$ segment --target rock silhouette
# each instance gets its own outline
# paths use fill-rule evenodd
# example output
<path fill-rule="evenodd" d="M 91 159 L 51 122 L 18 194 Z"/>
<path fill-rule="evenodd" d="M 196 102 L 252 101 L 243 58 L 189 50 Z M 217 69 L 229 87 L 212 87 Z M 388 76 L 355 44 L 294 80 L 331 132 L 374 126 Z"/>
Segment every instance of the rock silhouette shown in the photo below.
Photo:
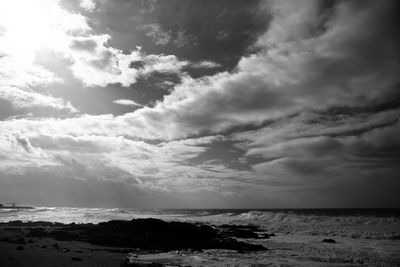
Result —
<path fill-rule="evenodd" d="M 236 240 L 234 237 L 251 238 L 258 238 L 257 234 L 253 232 L 255 229 L 229 228 L 228 230 L 201 224 L 182 222 L 168 222 L 157 219 L 134 219 L 130 221 L 120 221 L 116 220 L 94 224 L 54 224 L 50 226 L 46 221 L 43 225 L 39 222 L 32 223 L 16 222 L 8 223 L 14 226 L 31 228 L 27 234 L 30 237 L 49 237 L 59 241 L 82 241 L 97 245 L 118 247 L 135 248 L 149 250 L 169 251 L 183 249 L 199 250 L 206 249 L 225 249 L 236 250 L 240 252 L 266 250 L 265 247 Z"/>

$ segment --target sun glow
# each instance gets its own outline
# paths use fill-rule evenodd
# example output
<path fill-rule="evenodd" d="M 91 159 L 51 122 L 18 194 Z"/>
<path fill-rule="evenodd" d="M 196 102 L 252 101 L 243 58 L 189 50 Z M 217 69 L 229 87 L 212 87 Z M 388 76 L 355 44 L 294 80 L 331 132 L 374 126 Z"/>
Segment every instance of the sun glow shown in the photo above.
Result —
<path fill-rule="evenodd" d="M 50 49 L 61 53 L 68 45 L 68 37 L 75 34 L 84 32 L 89 29 L 84 17 L 78 14 L 70 13 L 60 7 L 58 1 L 52 0 L 0 0 L 0 55 L 5 56 L 10 56 L 16 64 L 25 64 L 34 61 L 37 53 L 42 50 Z"/>

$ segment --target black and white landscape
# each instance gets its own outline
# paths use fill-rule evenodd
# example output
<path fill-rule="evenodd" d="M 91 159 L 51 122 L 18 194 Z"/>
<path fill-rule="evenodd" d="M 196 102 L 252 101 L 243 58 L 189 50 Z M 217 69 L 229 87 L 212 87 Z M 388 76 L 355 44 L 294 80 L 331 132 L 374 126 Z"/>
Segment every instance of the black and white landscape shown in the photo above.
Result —
<path fill-rule="evenodd" d="M 114 266 L 152 263 L 197 266 L 274 266 L 288 265 L 321 266 L 400 265 L 400 179 L 400 15 L 400 3 L 396 0 L 303 0 L 27 0 L 0 0 L 0 266 L 47 266 L 97 266 Z M 108 238 L 95 232 L 114 228 L 107 232 Z M 48 262 L 40 259 L 50 253 L 53 260 Z"/>

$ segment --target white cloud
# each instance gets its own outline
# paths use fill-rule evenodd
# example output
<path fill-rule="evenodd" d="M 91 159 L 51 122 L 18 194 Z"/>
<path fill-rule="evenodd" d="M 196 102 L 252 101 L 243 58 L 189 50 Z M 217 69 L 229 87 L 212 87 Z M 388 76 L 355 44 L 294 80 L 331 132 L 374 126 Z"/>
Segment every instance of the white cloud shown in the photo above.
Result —
<path fill-rule="evenodd" d="M 0 75 L 2 76 L 0 82 L 0 86 L 14 86 L 23 88 L 24 87 L 43 85 L 62 82 L 62 80 L 53 73 L 43 68 L 42 66 L 28 62 L 21 61 L 9 55 L 5 55 L 0 58 Z"/>
<path fill-rule="evenodd" d="M 14 134 L 10 135 L 0 135 L 0 171 L 6 171 L 10 173 L 23 173 L 29 168 L 42 168 L 50 166 L 55 166 L 59 164 L 52 155 L 46 152 L 39 148 L 33 147 L 26 136 L 18 134 Z"/>
<path fill-rule="evenodd" d="M 366 38 L 363 34 L 365 25 L 372 20 L 378 24 L 387 10 L 383 7 L 374 10 L 367 2 L 360 11 L 347 2 L 336 6 L 324 22 L 311 1 L 300 7 L 308 14 L 305 21 L 299 21 L 295 12 L 297 2 L 289 2 L 289 7 L 273 14 L 272 26 L 259 40 L 261 52 L 242 58 L 235 72 L 224 72 L 213 76 L 196 79 L 184 77 L 183 82 L 153 108 L 145 107 L 134 112 L 116 117 L 90 117 L 94 120 L 89 123 L 85 117 L 53 122 L 56 128 L 62 125 L 71 125 L 69 132 L 84 131 L 79 128 L 85 125 L 87 131 L 94 134 L 105 133 L 127 134 L 135 137 L 172 139 L 209 132 L 219 132 L 238 125 L 260 123 L 266 120 L 280 118 L 307 109 L 323 109 L 330 106 L 339 105 L 358 106 L 377 97 L 384 97 L 385 93 L 397 79 L 398 68 L 393 65 L 388 65 L 386 52 L 375 47 L 377 33 L 373 31 Z M 136 77 L 156 71 L 165 72 L 177 72 L 189 63 L 180 61 L 175 56 L 153 55 L 145 55 L 139 48 L 128 55 L 105 45 L 110 36 L 98 36 L 76 37 L 71 42 L 72 55 L 75 60 L 73 67 L 76 76 L 89 86 L 104 86 L 109 83 L 120 83 L 126 86 L 136 81 Z M 378 61 L 369 62 L 369 57 L 365 57 L 362 50 L 358 51 L 351 46 L 343 47 L 342 43 L 347 41 L 362 42 L 364 46 L 369 45 L 381 56 Z M 337 53 L 349 53 L 353 59 L 351 62 L 337 57 Z M 350 23 L 346 28 L 342 28 L 342 20 L 354 19 L 360 23 Z M 322 31 L 312 30 L 322 23 L 329 25 Z M 299 31 L 284 31 L 294 23 Z M 140 62 L 142 67 L 130 68 L 131 62 Z M 382 38 L 390 44 L 391 36 L 386 33 Z M 340 42 L 332 41 L 333 35 L 340 35 Z M 21 125 L 28 124 L 38 124 L 33 122 L 21 122 Z M 38 128 L 45 128 L 51 132 L 44 124 Z"/>
<path fill-rule="evenodd" d="M 124 54 L 121 50 L 113 48 L 107 44 L 111 36 L 105 34 L 93 35 L 85 17 L 79 14 L 72 13 L 61 7 L 58 1 L 40 0 L 34 3 L 26 0 L 17 0 L 13 1 L 1 1 L 0 6 L 0 28 L 4 30 L 0 36 L 0 76 L 1 96 L 12 103 L 17 108 L 48 107 L 62 110 L 77 111 L 72 104 L 59 99 L 33 91 L 36 86 L 47 85 L 63 82 L 63 79 L 41 65 L 43 63 L 50 69 L 52 64 L 46 64 L 47 57 L 40 54 L 46 51 L 69 61 L 73 64 L 69 66 L 74 76 L 86 86 L 104 86 L 114 83 L 120 83 L 125 86 L 135 83 L 138 77 L 146 77 L 154 72 L 180 73 L 182 67 L 186 66 L 189 62 L 178 60 L 175 56 L 159 55 L 147 55 L 143 53 L 139 49 L 129 54 Z M 96 4 L 92 1 L 81 1 L 81 7 L 91 9 Z M 132 61 L 141 61 L 145 66 L 140 69 L 131 68 Z M 37 60 L 40 55 L 43 62 Z"/>
<path fill-rule="evenodd" d="M 142 105 L 135 102 L 135 101 L 128 99 L 119 99 L 114 101 L 113 102 L 113 103 L 121 105 L 130 106 L 137 106 L 141 107 Z"/>
<path fill-rule="evenodd" d="M 308 113 L 288 119 L 281 120 L 261 129 L 234 134 L 232 139 L 240 141 L 239 147 L 246 151 L 245 157 L 250 162 L 256 158 L 258 163 L 253 163 L 252 167 L 255 172 L 265 175 L 265 179 L 283 184 L 317 184 L 321 186 L 329 184 L 344 184 L 355 179 L 365 182 L 373 178 L 372 174 L 383 173 L 388 177 L 382 178 L 382 183 L 391 179 L 398 168 L 396 162 L 398 155 L 399 140 L 396 133 L 399 129 L 399 109 L 372 114 L 360 114 L 351 116 L 343 116 L 343 114 L 320 114 Z"/>
<path fill-rule="evenodd" d="M 182 68 L 190 63 L 188 62 L 179 60 L 176 56 L 170 55 L 156 55 L 152 54 L 148 55 L 144 53 L 138 48 L 129 54 L 124 54 L 121 50 L 113 48 L 107 45 L 108 40 L 110 39 L 110 35 L 91 35 L 84 37 L 77 37 L 71 40 L 69 56 L 73 61 L 71 68 L 74 76 L 83 82 L 87 86 L 104 86 L 115 83 L 119 83 L 124 86 L 128 86 L 136 82 L 139 77 L 148 77 L 152 72 L 175 73 L 180 73 Z M 140 62 L 141 67 L 136 68 L 132 66 L 132 62 Z"/>
<path fill-rule="evenodd" d="M 95 1 L 93 0 L 81 0 L 79 5 L 84 9 L 90 12 L 91 12 L 95 9 L 96 5 Z"/>
<path fill-rule="evenodd" d="M 400 114 L 399 108 L 394 110 L 384 111 L 376 113 L 362 113 L 351 116 L 341 114 L 323 115 L 312 112 L 304 112 L 295 117 L 279 120 L 265 127 L 255 130 L 242 132 L 233 134 L 234 140 L 246 143 L 249 148 L 248 154 L 258 154 L 257 148 L 271 146 L 294 139 L 314 137 L 325 136 L 347 136 L 356 133 L 362 133 L 375 128 L 379 128 L 396 123 Z"/>
<path fill-rule="evenodd" d="M 185 78 L 175 89 L 152 109 L 142 109 L 124 118 L 135 123 L 140 120 L 152 132 L 162 138 L 179 138 L 210 131 L 219 132 L 242 124 L 258 124 L 268 120 L 281 118 L 307 109 L 322 110 L 334 106 L 343 106 L 360 107 L 373 104 L 389 97 L 399 80 L 399 64 L 390 59 L 397 56 L 395 34 L 385 27 L 391 10 L 391 3 L 385 4 L 369 1 L 357 6 L 350 2 L 340 2 L 327 11 L 322 5 L 309 1 L 300 4 L 294 0 L 286 3 L 269 2 L 272 15 L 271 26 L 258 40 L 257 45 L 259 52 L 242 58 L 233 72 L 224 72 L 213 76 L 196 79 Z M 386 46 L 394 48 L 388 50 Z"/>
<path fill-rule="evenodd" d="M 1 47 L 0 72 L 6 78 L 1 81 L 0 95 L 18 107 L 46 106 L 74 111 L 72 106 L 60 99 L 39 94 L 30 90 L 31 85 L 48 84 L 59 81 L 55 74 L 37 65 L 34 59 L 37 51 L 44 45 L 70 61 L 73 75 L 87 86 L 105 86 L 116 82 L 128 87 L 140 77 L 148 77 L 152 72 L 176 73 L 183 78 L 182 82 L 152 108 L 145 107 L 121 116 L 105 115 L 87 115 L 62 119 L 14 119 L 0 122 L 0 166 L 1 170 L 15 167 L 19 171 L 27 168 L 69 164 L 78 172 L 80 166 L 85 171 L 81 176 L 97 174 L 103 179 L 113 179 L 113 174 L 118 174 L 117 179 L 130 179 L 148 188 L 167 191 L 200 191 L 235 192 L 245 185 L 248 190 L 256 190 L 271 181 L 288 182 L 296 176 L 296 183 L 312 182 L 323 174 L 325 178 L 336 177 L 352 167 L 372 160 L 377 170 L 397 159 L 384 161 L 370 155 L 376 151 L 387 158 L 391 155 L 388 140 L 397 145 L 398 127 L 398 110 L 386 111 L 373 115 L 369 113 L 323 116 L 309 110 L 321 112 L 338 105 L 362 108 L 385 98 L 398 82 L 399 63 L 388 59 L 397 58 L 398 52 L 383 47 L 391 47 L 394 36 L 391 31 L 381 31 L 388 6 L 373 2 L 366 2 L 357 7 L 350 2 L 341 2 L 328 11 L 313 2 L 274 2 L 270 3 L 272 19 L 268 31 L 259 38 L 256 44 L 258 52 L 242 58 L 235 70 L 193 80 L 182 72 L 182 68 L 193 64 L 171 55 L 148 55 L 138 49 L 128 54 L 109 45 L 110 35 L 93 35 L 84 17 L 59 10 L 58 4 L 48 4 L 60 18 L 51 17 L 50 21 L 56 21 L 55 26 L 44 17 L 38 22 L 45 31 L 39 33 L 28 25 L 27 29 L 32 31 L 32 45 L 17 38 L 24 35 L 27 28 L 13 25 L 13 18 L 0 16 L 0 25 L 6 25 L 10 31 L 0 37 L 7 46 Z M 210 161 L 194 165 L 190 162 L 207 151 L 207 146 L 222 138 L 218 136 L 177 140 L 207 133 L 217 133 L 238 126 L 262 124 L 267 120 L 276 121 L 263 129 L 234 134 L 233 138 L 246 153 L 240 160 L 253 167 L 252 171 L 238 171 L 223 164 Z M 135 105 L 133 101 L 121 98 L 113 103 Z M 14 43 L 27 50 L 21 55 L 12 48 Z M 156 144 L 149 144 L 139 139 L 153 139 L 166 141 Z M 199 62 L 201 67 L 216 67 L 214 62 Z M 171 42 L 167 35 L 157 36 L 162 42 Z M 352 131 L 363 132 L 360 137 L 350 135 Z M 355 172 L 349 172 L 343 177 L 347 178 Z M 99 170 L 107 172 L 102 177 Z M 257 156 L 257 163 L 251 162 Z"/>
<path fill-rule="evenodd" d="M 60 98 L 57 98 L 50 96 L 38 93 L 28 89 L 23 90 L 17 87 L 0 86 L 0 98 L 4 99 L 10 102 L 15 108 L 19 109 L 24 108 L 45 107 L 49 107 L 58 110 L 65 110 L 71 112 L 78 112 L 79 110 L 71 105 L 71 103 L 64 100 Z"/>
<path fill-rule="evenodd" d="M 67 51 L 68 55 L 73 61 L 71 68 L 73 74 L 87 86 L 105 86 L 110 83 L 116 83 L 123 79 L 118 58 L 121 54 L 121 52 L 111 47 L 105 46 L 110 37 L 109 35 L 90 35 L 92 36 L 78 37 L 71 39 L 70 51 Z M 136 80 L 136 73 L 132 71 L 129 75 L 125 74 L 125 80 L 126 84 L 134 83 Z"/>
<path fill-rule="evenodd" d="M 58 1 L 42 0 L 33 2 L 26 0 L 16 0 L 14 1 L 0 1 L 0 28 L 5 30 L 0 34 L 0 87 L 0 91 L 1 97 L 11 102 L 15 107 L 20 108 L 40 107 L 41 106 L 53 108 L 60 110 L 63 109 L 73 112 L 78 111 L 69 103 L 67 103 L 60 99 L 38 93 L 32 90 L 33 86 L 46 85 L 62 82 L 62 79 L 52 72 L 45 68 L 37 62 L 37 55 L 48 49 L 61 54 L 66 48 L 70 37 L 76 35 L 83 34 L 90 29 L 84 17 L 78 14 L 73 14 L 61 8 Z"/>
<path fill-rule="evenodd" d="M 212 164 L 195 165 L 190 163 L 191 159 L 196 157 L 208 150 L 207 146 L 223 137 L 217 136 L 210 136 L 201 138 L 151 144 L 140 141 L 129 140 L 123 137 L 87 135 L 75 136 L 63 134 L 49 135 L 32 133 L 28 136 L 18 136 L 20 147 L 25 150 L 38 149 L 55 158 L 60 165 L 60 169 L 69 168 L 69 163 L 75 161 L 74 165 L 84 166 L 81 176 L 96 174 L 99 169 L 108 174 L 104 175 L 98 175 L 98 179 L 105 179 L 123 182 L 135 181 L 143 188 L 154 190 L 184 192 L 212 191 L 219 190 L 224 191 L 236 184 L 242 184 L 246 182 L 246 177 L 251 176 L 251 173 L 240 172 L 244 181 L 228 179 L 235 177 L 238 172 L 222 165 Z"/>
<path fill-rule="evenodd" d="M 189 64 L 189 62 L 184 60 L 179 60 L 176 56 L 172 55 L 156 55 L 152 54 L 148 55 L 142 53 L 139 49 L 134 55 L 134 53 L 130 54 L 136 59 L 141 60 L 145 63 L 143 69 L 139 69 L 141 75 L 146 76 L 153 72 L 172 73 L 180 73 L 181 69 Z"/>
<path fill-rule="evenodd" d="M 190 65 L 193 68 L 217 68 L 222 66 L 218 63 L 212 61 L 204 60 L 206 61 L 201 61 L 197 63 L 194 63 Z"/>

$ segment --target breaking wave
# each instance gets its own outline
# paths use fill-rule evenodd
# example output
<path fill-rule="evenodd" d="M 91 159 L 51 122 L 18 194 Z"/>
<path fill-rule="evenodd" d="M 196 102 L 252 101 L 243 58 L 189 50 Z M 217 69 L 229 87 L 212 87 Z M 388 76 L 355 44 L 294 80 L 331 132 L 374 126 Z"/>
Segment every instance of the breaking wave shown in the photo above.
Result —
<path fill-rule="evenodd" d="M 97 223 L 112 220 L 130 220 L 136 218 L 156 218 L 166 220 L 197 221 L 214 224 L 256 224 L 271 232 L 287 234 L 295 234 L 329 236 L 337 236 L 351 238 L 376 239 L 400 239 L 400 210 L 368 209 L 302 209 L 259 210 L 215 209 L 149 209 L 145 210 L 137 209 L 105 208 L 46 207 L 35 207 L 37 208 L 20 210 L 12 209 L 0 209 L 0 222 L 5 222 L 17 220 L 26 221 L 45 221 L 67 223 Z"/>
<path fill-rule="evenodd" d="M 383 225 L 400 223 L 400 214 L 396 211 L 389 210 L 385 213 L 381 211 L 359 210 L 353 210 L 353 213 L 349 210 L 341 211 L 321 211 L 323 210 L 314 211 L 310 210 L 306 211 L 296 211 L 292 210 L 275 212 L 271 211 L 256 211 L 256 210 L 240 214 L 243 218 L 251 220 L 275 222 L 294 223 L 328 224 L 351 225 L 367 225 L 376 224 Z"/>

